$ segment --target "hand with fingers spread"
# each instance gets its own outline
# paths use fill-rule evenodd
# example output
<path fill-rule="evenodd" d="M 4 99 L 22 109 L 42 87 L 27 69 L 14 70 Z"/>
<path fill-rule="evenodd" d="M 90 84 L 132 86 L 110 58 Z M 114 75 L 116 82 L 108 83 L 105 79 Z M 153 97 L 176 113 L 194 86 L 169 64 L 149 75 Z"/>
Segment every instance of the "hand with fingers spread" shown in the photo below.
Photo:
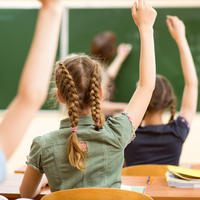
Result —
<path fill-rule="evenodd" d="M 139 0 L 137 5 L 137 2 L 136 1 L 132 7 L 132 16 L 135 23 L 138 27 L 140 29 L 144 27 L 153 27 L 157 14 L 156 10 L 151 7 L 152 6 L 147 5 L 147 4 L 146 0 Z"/>
<path fill-rule="evenodd" d="M 176 16 L 167 16 L 166 22 L 170 33 L 173 38 L 176 42 L 183 41 L 181 40 L 185 39 L 185 26 L 183 22 Z"/>

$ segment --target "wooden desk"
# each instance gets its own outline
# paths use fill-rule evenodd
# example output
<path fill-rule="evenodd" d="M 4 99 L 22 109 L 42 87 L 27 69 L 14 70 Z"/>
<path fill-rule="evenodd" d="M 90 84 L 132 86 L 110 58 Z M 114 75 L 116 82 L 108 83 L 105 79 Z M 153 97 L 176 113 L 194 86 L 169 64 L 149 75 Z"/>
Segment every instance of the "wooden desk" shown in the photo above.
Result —
<path fill-rule="evenodd" d="M 23 175 L 24 174 L 9 174 L 8 176 L 7 174 L 7 179 L 1 184 L 0 185 L 0 195 L 2 195 L 6 197 L 10 200 L 15 200 L 13 199 L 19 198 L 21 197 L 19 192 L 19 188 L 22 181 Z M 51 192 L 48 190 L 43 190 L 40 195 L 35 198 L 35 200 L 37 200 L 42 199 L 40 198 L 46 194 L 48 194 Z"/>
<path fill-rule="evenodd" d="M 122 177 L 122 183 L 126 185 L 140 186 L 144 186 L 146 187 L 145 194 L 149 195 L 150 196 L 155 200 L 200 200 L 200 188 L 186 188 L 188 189 L 176 188 L 168 187 L 165 177 L 152 177 L 152 181 L 150 185 L 146 184 L 147 177 L 143 176 L 126 176 Z"/>
<path fill-rule="evenodd" d="M 146 184 L 147 177 L 143 176 L 129 176 L 125 177 L 126 176 L 122 177 L 122 183 L 126 185 L 140 186 L 144 186 L 146 187 L 145 194 L 149 195 L 150 196 L 155 200 L 200 200 L 200 188 L 196 189 L 188 188 L 190 189 L 171 188 L 167 186 L 167 183 L 164 177 L 152 177 L 152 181 L 150 185 Z M 7 179 L 4 183 L 0 184 L 0 195 L 3 195 L 10 199 L 13 199 L 20 198 L 19 189 L 23 176 L 23 174 L 11 174 L 9 175 L 8 175 Z M 35 199 L 39 199 L 46 194 L 50 193 L 50 191 L 49 190 L 45 190 Z"/>

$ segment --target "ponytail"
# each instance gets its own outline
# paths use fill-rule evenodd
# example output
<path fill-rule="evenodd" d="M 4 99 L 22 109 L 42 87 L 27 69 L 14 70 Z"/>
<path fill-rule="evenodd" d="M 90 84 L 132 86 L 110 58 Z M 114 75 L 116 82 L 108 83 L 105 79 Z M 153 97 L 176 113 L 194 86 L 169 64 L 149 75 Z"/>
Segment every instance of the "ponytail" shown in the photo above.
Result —
<path fill-rule="evenodd" d="M 80 170 L 84 170 L 86 168 L 85 163 L 85 150 L 84 152 L 83 148 L 78 139 L 76 132 L 71 131 L 73 132 L 72 133 L 68 139 L 67 144 L 67 151 L 69 155 L 69 160 L 70 164 Z"/>

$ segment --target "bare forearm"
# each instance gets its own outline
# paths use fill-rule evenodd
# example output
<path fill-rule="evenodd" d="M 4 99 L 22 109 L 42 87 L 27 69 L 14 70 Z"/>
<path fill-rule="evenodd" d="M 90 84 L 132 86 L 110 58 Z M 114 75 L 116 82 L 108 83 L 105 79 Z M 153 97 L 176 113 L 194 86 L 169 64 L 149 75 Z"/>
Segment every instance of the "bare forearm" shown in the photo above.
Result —
<path fill-rule="evenodd" d="M 179 49 L 181 62 L 184 78 L 186 87 L 187 86 L 196 86 L 197 88 L 198 82 L 197 76 L 194 63 L 190 49 L 186 38 L 184 38 L 178 42 L 177 43 Z"/>
<path fill-rule="evenodd" d="M 142 29 L 144 30 L 140 30 L 141 40 L 141 45 L 140 66 L 140 76 L 139 85 L 131 99 L 126 109 L 130 116 L 134 119 L 135 127 L 136 128 L 139 126 L 150 101 L 155 85 L 155 78 L 156 74 L 155 69 L 155 60 L 154 45 L 153 30 L 151 29 L 146 29 L 148 30 Z"/>
<path fill-rule="evenodd" d="M 42 7 L 39 12 L 38 20 L 34 37 L 33 41 L 25 66 L 20 83 L 18 94 L 23 96 L 29 99 L 33 99 L 33 103 L 37 99 L 38 104 L 42 104 L 47 94 L 49 82 L 52 71 L 53 63 L 56 55 L 57 43 L 59 35 L 59 30 L 62 13 L 62 9 L 61 5 L 56 5 L 55 7 L 51 6 L 46 7 Z"/>
<path fill-rule="evenodd" d="M 109 67 L 108 66 L 107 72 L 110 78 L 115 79 L 124 60 L 121 56 L 116 56 L 116 57 Z"/>
<path fill-rule="evenodd" d="M 184 39 L 183 39 L 179 42 L 177 42 L 180 54 L 182 69 L 185 82 L 185 85 L 183 94 L 181 107 L 180 111 L 180 115 L 184 117 L 188 122 L 190 125 L 192 122 L 192 120 L 195 114 L 197 106 L 198 90 L 198 81 L 196 73 L 195 67 L 190 49 L 187 41 L 185 37 Z"/>
<path fill-rule="evenodd" d="M 18 97 L 16 97 L 13 101 L 8 108 L 0 125 L 0 146 L 5 154 L 6 158 L 9 159 L 21 141 L 36 111 L 36 108 L 29 106 L 29 102 L 26 102 Z"/>
<path fill-rule="evenodd" d="M 155 56 L 154 43 L 153 32 L 153 28 L 142 28 L 144 29 L 140 29 L 141 44 L 140 63 L 140 71 L 139 82 L 139 86 L 144 87 L 148 87 L 153 90 L 155 86 L 155 77 L 156 73 L 155 62 Z"/>
<path fill-rule="evenodd" d="M 34 191 L 25 191 L 27 190 L 23 191 L 22 188 L 20 191 L 22 199 L 23 198 L 32 198 L 30 199 L 34 198 L 40 194 L 41 190 L 41 188 L 39 187 L 35 190 L 37 191 L 32 192 Z"/>
<path fill-rule="evenodd" d="M 33 166 L 27 166 L 22 182 L 20 187 L 20 191 L 21 197 L 26 198 L 31 198 L 31 199 L 35 197 L 40 194 L 42 185 L 42 174 L 41 174 L 33 168 L 31 167 Z"/>
<path fill-rule="evenodd" d="M 50 7 L 41 8 L 38 18 L 38 22 L 36 28 L 36 30 L 31 48 L 25 66 L 22 76 L 19 88 L 18 94 L 9 106 L 0 125 L 0 145 L 3 150 L 8 160 L 20 142 L 26 131 L 35 113 L 40 107 L 45 99 L 48 89 L 49 81 L 50 77 L 55 56 L 59 32 L 59 27 L 61 16 L 62 8 L 59 6 L 54 8 Z M 11 145 L 6 145 L 9 143 Z"/>

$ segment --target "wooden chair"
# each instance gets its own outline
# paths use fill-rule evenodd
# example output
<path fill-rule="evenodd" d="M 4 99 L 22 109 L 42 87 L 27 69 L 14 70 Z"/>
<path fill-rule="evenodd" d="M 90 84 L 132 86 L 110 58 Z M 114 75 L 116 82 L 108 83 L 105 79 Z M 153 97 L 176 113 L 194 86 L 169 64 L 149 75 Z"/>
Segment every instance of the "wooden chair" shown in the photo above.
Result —
<path fill-rule="evenodd" d="M 152 198 L 146 195 L 136 192 L 118 189 L 106 188 L 80 188 L 76 189 L 72 189 L 55 192 L 54 192 L 43 197 L 41 200 L 152 200 Z"/>
<path fill-rule="evenodd" d="M 123 175 L 121 176 L 165 176 L 165 174 L 167 170 L 167 165 L 163 165 L 151 164 L 153 165 L 148 164 L 146 165 L 137 165 L 129 167 L 122 168 L 121 174 Z"/>

